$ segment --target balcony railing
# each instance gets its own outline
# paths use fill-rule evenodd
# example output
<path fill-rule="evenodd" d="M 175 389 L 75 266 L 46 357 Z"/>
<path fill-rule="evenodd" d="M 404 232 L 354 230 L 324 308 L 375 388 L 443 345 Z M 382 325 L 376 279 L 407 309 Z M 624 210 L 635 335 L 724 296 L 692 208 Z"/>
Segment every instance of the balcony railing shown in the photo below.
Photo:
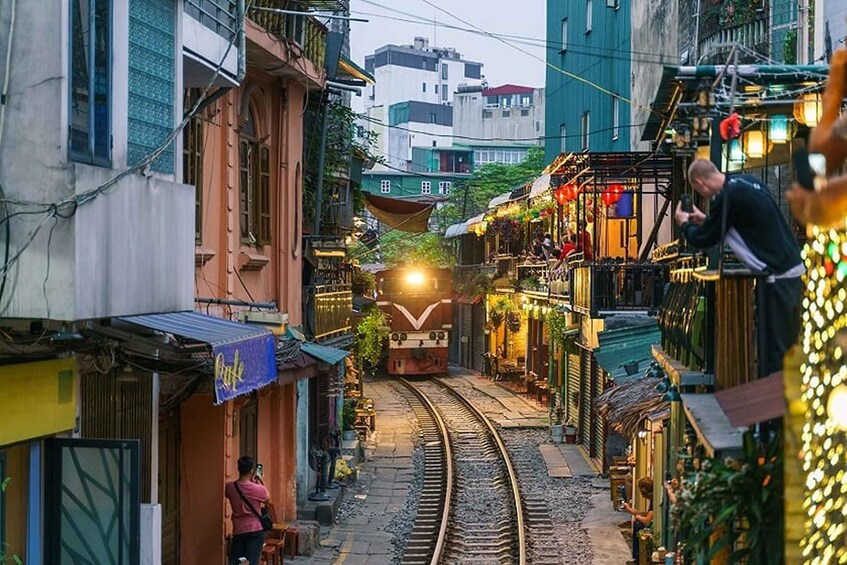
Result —
<path fill-rule="evenodd" d="M 307 312 L 312 321 L 312 331 L 314 339 L 318 340 L 347 332 L 351 329 L 352 297 L 352 287 L 348 285 L 320 285 L 309 288 L 308 299 L 312 308 L 311 312 Z"/>
<path fill-rule="evenodd" d="M 682 256 L 670 265 L 670 285 L 658 317 L 663 339 L 663 349 L 690 369 L 714 375 L 716 387 L 723 389 L 746 383 L 758 377 L 758 361 L 764 337 L 757 324 L 755 302 L 756 289 L 763 275 L 735 266 L 726 267 L 722 272 L 706 270 L 704 259 Z"/>
<path fill-rule="evenodd" d="M 235 0 L 185 0 L 184 7 L 185 12 L 203 25 L 228 41 L 232 39 L 238 26 Z"/>
<path fill-rule="evenodd" d="M 303 49 L 304 54 L 314 65 L 320 69 L 324 68 L 327 28 L 312 16 L 308 16 L 305 12 L 302 16 L 298 15 L 284 14 L 268 11 L 260 8 L 283 9 L 291 11 L 292 7 L 289 2 L 281 0 L 255 0 L 253 7 L 248 13 L 248 17 L 263 28 L 269 33 L 281 41 L 291 41 Z"/>
<path fill-rule="evenodd" d="M 664 292 L 665 277 L 665 268 L 661 265 L 633 263 L 585 263 L 573 262 L 571 266 L 571 279 L 573 308 L 582 313 L 594 316 L 602 312 L 627 311 L 636 311 L 657 312 L 661 304 Z"/>

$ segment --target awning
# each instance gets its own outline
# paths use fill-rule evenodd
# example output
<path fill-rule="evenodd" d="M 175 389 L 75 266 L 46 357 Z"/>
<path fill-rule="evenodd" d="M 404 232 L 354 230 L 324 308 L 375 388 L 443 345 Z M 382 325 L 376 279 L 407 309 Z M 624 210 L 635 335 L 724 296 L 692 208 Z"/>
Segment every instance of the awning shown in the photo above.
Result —
<path fill-rule="evenodd" d="M 486 213 L 484 212 L 470 218 L 465 222 L 469 229 L 473 225 L 483 222 L 485 219 Z"/>
<path fill-rule="evenodd" d="M 449 226 L 445 232 L 444 237 L 450 239 L 448 238 L 458 237 L 467 233 L 468 233 L 468 226 L 467 222 L 461 222 L 456 224 Z"/>
<path fill-rule="evenodd" d="M 551 174 L 542 174 L 533 181 L 531 189 L 529 194 L 529 198 L 534 198 L 543 194 L 550 188 Z"/>
<path fill-rule="evenodd" d="M 495 208 L 510 201 L 512 193 L 510 191 L 492 198 L 488 205 L 488 208 L 491 209 Z"/>
<path fill-rule="evenodd" d="M 173 313 L 142 315 L 118 318 L 124 322 L 171 334 L 210 345 L 214 358 L 214 383 L 217 404 L 248 393 L 274 382 L 277 376 L 274 346 L 275 336 L 266 329 L 257 326 L 240 323 L 192 312 L 177 312 Z"/>
<path fill-rule="evenodd" d="M 606 419 L 613 430 L 625 437 L 632 438 L 638 430 L 640 422 L 646 417 L 663 412 L 669 408 L 669 403 L 663 399 L 663 394 L 657 391 L 656 387 L 663 379 L 655 377 L 643 377 L 631 380 L 622 385 L 614 386 L 606 390 L 593 400 L 593 404 L 601 417 Z"/>
<path fill-rule="evenodd" d="M 623 321 L 625 326 L 598 332 L 598 348 L 594 350 L 594 356 L 600 366 L 604 370 L 614 379 L 630 376 L 624 367 L 626 365 L 637 373 L 643 373 L 652 360 L 652 346 L 661 342 L 661 333 L 655 318 L 645 317 L 638 317 Z M 609 317 L 607 321 L 607 327 L 614 324 L 614 317 Z"/>
<path fill-rule="evenodd" d="M 717 401 L 725 413 L 731 425 L 735 427 L 748 427 L 755 424 L 779 418 L 785 415 L 787 409 L 785 400 L 783 376 L 782 371 L 741 385 L 719 391 L 715 395 Z"/>
<path fill-rule="evenodd" d="M 344 74 L 354 79 L 363 81 L 370 84 L 374 84 L 375 82 L 374 76 L 363 69 L 352 60 L 346 56 L 342 55 L 339 60 L 339 72 Z"/>
<path fill-rule="evenodd" d="M 301 351 L 314 358 L 330 365 L 334 365 L 343 361 L 349 354 L 349 352 L 344 350 L 318 344 L 309 342 L 301 344 Z"/>
<path fill-rule="evenodd" d="M 366 207 L 378 220 L 393 229 L 413 233 L 423 233 L 428 231 L 428 223 L 431 212 L 435 207 L 431 204 L 378 196 L 371 194 L 366 194 Z"/>
<path fill-rule="evenodd" d="M 684 410 L 700 441 L 703 445 L 709 458 L 716 458 L 741 455 L 743 451 L 743 438 L 744 428 L 733 426 L 717 401 L 714 394 L 681 394 Z"/>
<path fill-rule="evenodd" d="M 453 293 L 453 302 L 458 304 L 473 305 L 480 303 L 483 297 L 479 294 L 469 294 Z"/>

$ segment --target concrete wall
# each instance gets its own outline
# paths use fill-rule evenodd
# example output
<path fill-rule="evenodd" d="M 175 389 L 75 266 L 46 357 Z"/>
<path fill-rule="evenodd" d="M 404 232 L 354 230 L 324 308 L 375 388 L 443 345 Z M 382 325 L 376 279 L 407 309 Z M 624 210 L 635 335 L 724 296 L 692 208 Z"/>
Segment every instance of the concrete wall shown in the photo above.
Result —
<path fill-rule="evenodd" d="M 833 51 L 839 47 L 844 47 L 847 36 L 847 12 L 843 0 L 815 0 L 814 41 L 814 59 L 825 55 L 827 31 L 831 42 Z"/>
<path fill-rule="evenodd" d="M 527 108 L 514 107 L 509 109 L 498 108 L 487 110 L 491 117 L 486 117 L 484 106 L 485 98 L 481 92 L 456 93 L 454 100 L 454 134 L 460 142 L 473 145 L 488 140 L 496 140 L 491 143 L 505 143 L 509 140 L 516 140 L 516 143 L 530 145 L 543 143 L 545 116 L 545 97 L 543 88 L 533 90 L 532 105 Z"/>
<path fill-rule="evenodd" d="M 407 122 L 399 124 L 397 128 L 389 128 L 388 133 L 388 149 L 386 160 L 389 165 L 406 170 L 412 160 L 412 147 L 451 147 L 453 140 L 452 135 L 453 127 L 429 123 Z"/>
<path fill-rule="evenodd" d="M 663 63 L 672 64 L 679 60 L 679 7 L 678 0 L 631 0 L 631 40 L 634 50 L 645 53 L 656 54 L 649 57 L 639 54 L 632 54 L 630 95 L 633 102 L 629 107 L 630 124 L 645 124 L 650 117 L 651 110 L 650 106 L 655 98 L 662 75 Z M 650 151 L 650 143 L 640 141 L 644 126 L 639 126 L 620 133 L 630 137 L 630 146 L 633 151 Z M 621 113 L 627 108 L 622 102 Z"/>
<path fill-rule="evenodd" d="M 76 209 L 69 205 L 58 211 L 68 219 L 43 214 L 18 216 L 11 221 L 11 256 L 21 255 L 9 272 L 5 296 L 0 301 L 0 316 L 68 320 L 186 309 L 193 307 L 191 277 L 185 277 L 184 265 L 191 265 L 192 190 L 175 182 L 173 177 L 130 175 L 111 187 L 108 192 Z M 115 0 L 113 12 L 112 135 L 112 168 L 98 168 L 74 164 L 68 161 L 68 83 L 69 3 L 52 0 L 41 2 L 18 2 L 10 74 L 10 90 L 0 156 L 0 179 L 7 198 L 49 204 L 92 189 L 121 171 L 126 163 L 127 93 L 127 0 Z M 0 10 L 0 29 L 8 30 L 8 2 Z M 32 211 L 33 207 L 12 205 L 9 212 Z M 6 58 L 0 56 L 0 76 Z M 178 64 L 177 87 L 182 88 Z"/>
<path fill-rule="evenodd" d="M 296 474 L 297 502 L 301 503 L 306 501 L 310 493 L 314 489 L 316 482 L 316 476 L 309 466 L 309 380 L 302 380 L 296 383 L 296 411 L 297 415 L 296 424 L 296 451 L 297 457 Z"/>

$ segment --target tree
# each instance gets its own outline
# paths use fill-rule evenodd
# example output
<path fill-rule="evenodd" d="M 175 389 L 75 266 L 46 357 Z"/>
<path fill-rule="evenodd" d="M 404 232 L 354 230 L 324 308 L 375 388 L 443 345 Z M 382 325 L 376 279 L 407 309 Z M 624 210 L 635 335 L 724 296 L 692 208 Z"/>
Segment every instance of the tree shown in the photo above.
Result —
<path fill-rule="evenodd" d="M 363 263 L 376 262 L 376 251 L 380 253 L 380 262 L 392 267 L 408 263 L 414 263 L 436 268 L 450 268 L 453 263 L 453 258 L 448 245 L 440 234 L 429 232 L 421 234 L 412 234 L 396 230 L 384 233 L 379 239 L 379 248 L 370 251 L 363 245 L 359 243 L 351 251 L 350 255 Z"/>
<path fill-rule="evenodd" d="M 544 151 L 542 147 L 533 147 L 528 150 L 527 156 L 521 163 L 510 165 L 490 163 L 477 168 L 469 179 L 457 186 L 451 193 L 447 203 L 437 214 L 438 226 L 443 230 L 449 226 L 485 211 L 489 201 L 496 196 L 531 181 L 540 175 L 544 168 Z"/>

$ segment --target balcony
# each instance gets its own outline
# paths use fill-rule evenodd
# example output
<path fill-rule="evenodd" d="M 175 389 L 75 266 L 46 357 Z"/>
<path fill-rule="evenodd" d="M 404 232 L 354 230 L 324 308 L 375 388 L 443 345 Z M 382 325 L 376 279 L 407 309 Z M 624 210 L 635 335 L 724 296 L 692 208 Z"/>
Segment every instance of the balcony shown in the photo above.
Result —
<path fill-rule="evenodd" d="M 238 44 L 230 48 L 230 42 L 235 40 L 235 35 L 238 28 L 238 16 L 235 0 L 185 0 L 182 24 L 183 79 L 185 88 L 205 87 L 212 79 L 215 86 L 234 86 L 237 75 Z M 224 61 L 220 71 L 216 74 L 216 62 Z"/>
<path fill-rule="evenodd" d="M 764 8 L 757 8 L 751 5 L 744 13 L 738 13 L 733 17 L 726 17 L 725 13 L 711 12 L 704 14 L 702 22 L 699 49 L 704 64 L 725 64 L 728 51 L 727 45 L 739 44 L 762 55 L 768 56 L 770 38 L 769 34 L 768 15 Z M 743 52 L 739 54 L 739 63 L 756 61 L 754 57 Z"/>
<path fill-rule="evenodd" d="M 311 323 L 311 334 L 314 339 L 319 341 L 342 335 L 349 332 L 351 328 L 352 298 L 352 285 L 318 285 L 311 287 L 307 287 L 307 318 Z"/>
<path fill-rule="evenodd" d="M 589 263 L 582 261 L 578 255 L 568 262 L 571 272 L 571 293 L 574 310 L 595 317 L 603 313 L 626 311 L 652 313 L 657 311 L 662 303 L 665 280 L 665 267 L 648 263 L 621 263 L 609 262 Z"/>
<path fill-rule="evenodd" d="M 290 2 L 277 0 L 255 0 L 253 7 L 248 13 L 249 18 L 277 39 L 284 42 L 291 42 L 301 49 L 306 57 L 318 68 L 324 68 L 327 28 L 320 23 L 315 18 L 304 13 L 302 16 L 296 15 L 275 13 L 263 9 L 270 9 L 293 10 Z"/>
<path fill-rule="evenodd" d="M 763 276 L 728 262 L 722 272 L 707 269 L 703 258 L 689 256 L 680 257 L 671 263 L 669 273 L 670 285 L 658 317 L 663 339 L 662 345 L 667 354 L 692 370 L 714 375 L 717 389 L 731 388 L 757 379 L 759 361 L 765 336 L 759 330 L 755 304 L 756 290 Z"/>

